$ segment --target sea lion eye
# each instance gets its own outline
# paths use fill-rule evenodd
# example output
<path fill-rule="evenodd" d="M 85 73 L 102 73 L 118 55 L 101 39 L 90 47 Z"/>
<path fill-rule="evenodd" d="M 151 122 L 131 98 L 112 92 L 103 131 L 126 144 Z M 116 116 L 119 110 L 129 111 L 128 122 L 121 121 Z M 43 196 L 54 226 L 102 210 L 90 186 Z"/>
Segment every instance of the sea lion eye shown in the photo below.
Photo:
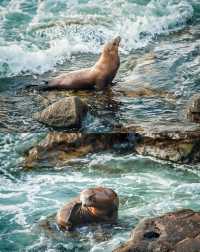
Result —
<path fill-rule="evenodd" d="M 115 46 L 118 44 L 115 42 L 112 44 Z"/>
<path fill-rule="evenodd" d="M 93 200 L 93 195 L 91 195 L 91 197 L 90 195 L 88 199 L 91 201 Z"/>

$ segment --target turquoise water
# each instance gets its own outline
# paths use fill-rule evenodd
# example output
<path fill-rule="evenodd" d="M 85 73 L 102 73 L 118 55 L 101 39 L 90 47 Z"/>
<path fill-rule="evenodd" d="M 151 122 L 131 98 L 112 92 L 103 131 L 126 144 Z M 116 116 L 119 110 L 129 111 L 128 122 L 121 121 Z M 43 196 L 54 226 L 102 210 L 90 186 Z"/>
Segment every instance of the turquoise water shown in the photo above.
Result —
<path fill-rule="evenodd" d="M 68 165 L 61 167 L 43 168 L 31 171 L 27 171 L 21 170 L 22 152 L 36 141 L 40 136 L 27 134 L 13 136 L 8 134 L 1 137 L 1 149 L 0 204 L 0 251 L 49 251 L 111 251 L 129 237 L 130 230 L 137 224 L 140 219 L 161 214 L 173 210 L 183 208 L 191 208 L 197 210 L 200 208 L 200 188 L 198 167 L 191 169 L 188 167 L 176 167 L 170 164 L 160 162 L 131 154 L 126 155 L 115 152 L 107 152 L 89 155 L 80 159 L 76 159 Z M 100 185 L 111 187 L 118 193 L 120 198 L 119 219 L 118 225 L 112 227 L 108 226 L 87 227 L 78 229 L 73 234 L 64 234 L 56 230 L 54 218 L 50 219 L 51 232 L 48 228 L 41 227 L 40 223 L 43 223 L 45 219 L 55 213 L 61 205 L 76 195 L 85 187 L 92 187 Z"/>
<path fill-rule="evenodd" d="M 68 59 L 75 53 L 98 53 L 100 45 L 117 34 L 122 36 L 123 40 L 123 47 L 122 52 L 128 53 L 135 49 L 145 47 L 155 36 L 183 28 L 186 24 L 198 11 L 199 6 L 198 1 L 183 0 L 179 1 L 174 0 L 166 1 L 162 0 L 158 1 L 109 1 L 105 0 L 85 1 L 54 1 L 50 0 L 42 1 L 10 0 L 5 0 L 1 2 L 0 11 L 1 17 L 0 28 L 1 26 L 0 38 L 0 53 L 1 57 L 0 66 L 0 76 L 5 77 L 10 76 L 21 75 L 27 72 L 32 74 L 43 73 L 49 70 L 55 69 L 56 65 L 64 62 Z"/>
<path fill-rule="evenodd" d="M 132 154 L 127 155 L 116 152 L 104 152 L 77 159 L 65 167 L 56 167 L 25 171 L 21 166 L 24 151 L 37 142 L 49 129 L 32 120 L 32 114 L 42 108 L 45 99 L 49 98 L 49 94 L 24 90 L 25 86 L 31 84 L 40 84 L 43 79 L 51 77 L 60 72 L 89 66 L 95 62 L 101 49 L 102 44 L 116 35 L 122 35 L 122 44 L 120 48 L 121 66 L 116 79 L 117 83 L 108 94 L 85 92 L 76 94 L 82 97 L 89 96 L 90 113 L 84 122 L 82 130 L 89 132 L 110 132 L 117 123 L 128 125 L 133 122 L 139 123 L 148 122 L 165 123 L 176 122 L 182 124 L 186 123 L 184 110 L 191 95 L 200 91 L 200 46 L 200 0 L 93 0 L 58 0 L 0 0 L 0 170 L 0 251 L 19 252 L 23 251 L 32 252 L 89 251 L 93 252 L 102 251 L 110 252 L 129 237 L 130 230 L 144 217 L 154 216 L 180 208 L 200 209 L 200 200 L 199 166 L 194 167 L 178 166 Z M 98 185 L 109 186 L 116 190 L 120 198 L 119 223 L 115 227 L 103 226 L 82 228 L 71 234 L 63 234 L 57 231 L 53 217 L 49 217 L 51 229 L 40 227 L 47 217 L 53 215 L 61 205 L 79 193 L 83 188 Z M 139 86 L 165 90 L 173 94 L 173 99 L 158 97 L 128 97 L 122 94 L 122 90 L 132 91 Z M 66 94 L 54 93 L 50 98 L 56 100 Z"/>
<path fill-rule="evenodd" d="M 82 126 L 82 130 L 88 132 L 110 132 L 118 124 L 125 125 L 135 122 L 155 120 L 167 124 L 173 121 L 179 121 L 185 124 L 185 115 L 183 111 L 190 96 L 199 91 L 200 68 L 199 57 L 200 51 L 199 47 L 200 39 L 199 33 L 200 27 L 200 5 L 199 0 L 174 0 L 124 1 L 118 0 L 112 1 L 108 0 L 80 1 L 58 1 L 46 0 L 42 1 L 12 0 L 5 0 L 0 2 L 0 114 L 3 119 L 0 125 L 0 130 L 12 132 L 38 132 L 49 130 L 32 119 L 32 114 L 44 108 L 40 98 L 46 98 L 49 94 L 36 92 L 26 90 L 25 87 L 33 84 L 40 85 L 43 80 L 51 77 L 61 72 L 88 67 L 94 64 L 101 50 L 102 44 L 117 35 L 123 37 L 120 49 L 121 65 L 116 79 L 117 83 L 108 94 L 103 94 L 89 92 L 84 94 L 74 94 L 89 97 L 87 102 L 91 105 L 90 113 Z M 172 99 L 166 99 L 158 95 L 154 97 L 128 97 L 123 93 L 123 89 L 129 93 L 137 87 L 161 89 L 171 93 Z M 57 94 L 57 99 L 62 95 Z"/>

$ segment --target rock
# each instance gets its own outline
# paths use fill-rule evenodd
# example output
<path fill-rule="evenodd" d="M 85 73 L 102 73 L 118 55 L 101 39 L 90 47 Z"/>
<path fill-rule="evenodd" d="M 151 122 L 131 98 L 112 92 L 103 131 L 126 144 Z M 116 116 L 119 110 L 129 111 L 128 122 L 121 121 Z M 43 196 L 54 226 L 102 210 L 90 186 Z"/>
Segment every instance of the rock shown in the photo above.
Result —
<path fill-rule="evenodd" d="M 75 158 L 85 155 L 89 153 L 95 152 L 108 149 L 112 149 L 122 144 L 122 148 L 124 148 L 124 144 L 128 143 L 128 133 L 104 134 L 95 134 L 69 133 L 51 132 L 46 135 L 36 146 L 28 150 L 25 154 L 26 155 L 24 164 L 22 165 L 26 168 L 41 167 L 48 166 L 63 165 L 67 163 Z"/>
<path fill-rule="evenodd" d="M 195 94 L 192 98 L 190 106 L 190 111 L 194 113 L 200 113 L 200 94 Z"/>
<path fill-rule="evenodd" d="M 113 251 L 116 252 L 178 252 L 200 252 L 200 212 L 195 212 L 191 210 L 181 210 L 176 212 L 168 213 L 162 216 L 144 220 L 140 222 L 132 232 L 130 240 L 118 248 Z"/>
<path fill-rule="evenodd" d="M 143 144 L 139 144 L 136 148 L 137 153 L 143 155 L 149 155 L 160 159 L 174 162 L 179 163 L 189 163 L 190 154 L 191 154 L 196 145 L 192 144 L 192 143 L 172 142 L 171 141 L 167 142 L 146 142 L 146 140 Z"/>
<path fill-rule="evenodd" d="M 58 101 L 50 105 L 42 111 L 34 114 L 33 117 L 35 119 L 42 123 L 43 123 L 51 127 L 62 128 L 68 128 L 77 127 L 77 128 L 81 127 L 81 123 L 88 109 L 86 103 L 82 102 L 80 98 L 75 96 L 71 96 L 73 97 L 68 97 L 61 99 Z"/>
<path fill-rule="evenodd" d="M 192 121 L 193 122 L 200 122 L 200 94 L 197 94 L 193 96 L 191 100 L 190 104 L 188 108 L 187 115 L 188 119 Z"/>
<path fill-rule="evenodd" d="M 188 164 L 200 162 L 200 128 L 196 124 L 184 125 L 180 125 L 176 123 L 171 123 L 167 125 L 149 123 L 145 123 L 140 125 L 133 125 L 126 128 L 127 132 L 131 133 L 132 132 L 136 133 L 141 137 L 137 139 L 140 139 L 135 146 L 135 150 L 138 154 L 143 155 L 147 155 L 155 157 L 161 159 L 174 162 L 183 164 L 184 163 Z"/>
<path fill-rule="evenodd" d="M 73 133 L 49 133 L 38 145 L 27 151 L 26 155 L 25 164 L 26 167 L 42 166 L 47 165 L 65 164 L 74 158 L 98 151 L 112 149 L 116 146 L 123 147 L 123 151 L 135 152 L 141 155 L 145 155 L 152 156 L 157 158 L 182 164 L 194 164 L 200 162 L 200 128 L 196 124 L 192 125 L 182 125 L 172 124 L 167 126 L 155 124 L 146 123 L 139 125 L 133 125 L 126 128 L 120 128 L 115 131 L 117 132 L 106 134 L 97 134 L 89 133 L 91 134 Z"/>

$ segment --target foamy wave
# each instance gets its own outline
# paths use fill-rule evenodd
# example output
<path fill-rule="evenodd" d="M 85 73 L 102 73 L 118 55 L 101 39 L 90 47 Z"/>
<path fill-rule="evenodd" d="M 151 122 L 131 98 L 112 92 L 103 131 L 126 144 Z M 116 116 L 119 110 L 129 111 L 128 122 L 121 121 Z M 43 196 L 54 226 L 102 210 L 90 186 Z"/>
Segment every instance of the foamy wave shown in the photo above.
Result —
<path fill-rule="evenodd" d="M 41 74 L 50 70 L 53 70 L 57 64 L 61 64 L 68 59 L 70 59 L 72 53 L 83 52 L 89 52 L 90 50 L 87 45 L 70 45 L 67 39 L 60 40 L 56 40 L 51 43 L 49 49 L 43 50 L 37 50 L 31 51 L 24 47 L 18 44 L 14 45 L 0 47 L 0 56 L 1 54 L 0 63 L 0 76 L 4 75 L 8 76 L 17 75 L 21 73 L 28 73 Z"/>
<path fill-rule="evenodd" d="M 14 41 L 10 42 L 6 41 L 0 41 L 0 68 L 0 77 L 31 73 L 36 74 L 41 74 L 50 70 L 54 70 L 57 64 L 62 64 L 64 61 L 69 60 L 72 54 L 82 52 L 99 53 L 101 44 L 110 39 L 116 35 L 121 35 L 123 48 L 121 49 L 123 53 L 128 53 L 133 50 L 139 48 L 146 47 L 153 38 L 157 35 L 170 32 L 171 30 L 183 28 L 185 24 L 193 15 L 193 8 L 191 3 L 187 0 L 176 1 L 172 0 L 168 1 L 164 0 L 157 1 L 153 0 L 149 2 L 146 6 L 134 3 L 106 0 L 102 1 L 96 0 L 92 3 L 90 2 L 82 4 L 75 2 L 71 5 L 67 1 L 59 2 L 54 2 L 50 1 L 38 1 L 35 14 L 28 12 L 28 16 L 32 15 L 32 20 L 27 22 L 27 28 L 17 30 L 17 33 L 21 39 L 20 42 Z M 1 8 L 6 14 L 2 20 L 0 27 L 4 29 L 3 23 L 6 22 L 7 14 L 12 15 L 12 8 Z M 18 12 L 27 13 L 28 9 L 24 7 L 21 1 L 16 7 Z M 48 48 L 44 49 L 43 44 L 49 44 Z M 16 1 L 12 0 L 13 7 Z M 2 34 L 7 32 L 2 30 Z"/>
<path fill-rule="evenodd" d="M 178 4 L 174 1 L 152 1 L 141 11 L 144 12 L 139 14 L 141 15 L 135 16 L 134 20 L 130 18 L 125 17 L 125 16 L 121 18 L 120 23 L 118 22 L 117 26 L 117 30 L 119 30 L 122 37 L 124 41 L 124 46 L 127 51 L 131 51 L 131 50 L 147 46 L 150 41 L 156 36 L 164 33 L 168 33 L 174 29 L 178 29 L 182 28 L 185 24 L 193 15 L 193 8 L 191 4 L 186 1 L 180 1 Z M 129 13 L 129 17 L 132 15 Z"/>

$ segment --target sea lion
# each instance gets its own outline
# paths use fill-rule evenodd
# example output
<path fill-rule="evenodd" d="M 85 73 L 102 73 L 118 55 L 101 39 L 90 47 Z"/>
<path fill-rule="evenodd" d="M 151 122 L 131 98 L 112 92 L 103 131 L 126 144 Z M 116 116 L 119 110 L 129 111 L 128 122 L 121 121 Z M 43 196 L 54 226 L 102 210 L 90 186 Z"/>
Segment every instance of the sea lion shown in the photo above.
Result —
<path fill-rule="evenodd" d="M 109 188 L 98 187 L 96 188 L 91 188 L 83 190 L 78 197 L 75 198 L 71 201 L 63 206 L 57 213 L 56 218 L 56 222 L 60 229 L 65 230 L 71 231 L 74 227 L 79 226 L 84 224 L 95 223 L 108 223 L 112 224 L 116 223 L 118 216 L 119 199 L 117 195 L 113 190 Z"/>
<path fill-rule="evenodd" d="M 121 40 L 122 39 L 118 36 L 111 41 L 105 44 L 102 51 L 101 55 L 95 65 L 90 68 L 87 68 L 63 74 L 53 79 L 46 82 L 41 88 L 42 90 L 58 89 L 77 90 L 94 88 L 98 90 L 102 90 L 110 84 L 114 78 L 117 72 L 120 65 L 120 60 L 118 52 L 119 45 Z"/>

